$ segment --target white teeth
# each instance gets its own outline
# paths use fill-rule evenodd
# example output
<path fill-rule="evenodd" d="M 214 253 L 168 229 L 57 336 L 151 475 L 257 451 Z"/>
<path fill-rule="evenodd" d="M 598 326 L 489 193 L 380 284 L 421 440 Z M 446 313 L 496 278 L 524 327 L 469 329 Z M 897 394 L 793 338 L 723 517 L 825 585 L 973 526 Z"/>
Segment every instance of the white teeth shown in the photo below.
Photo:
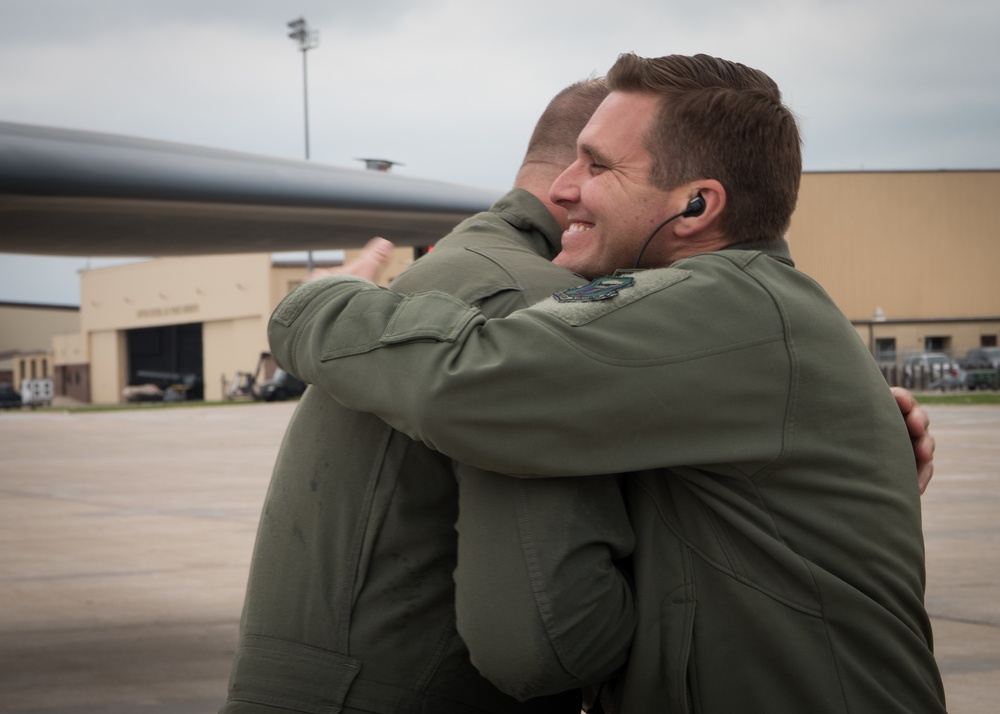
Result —
<path fill-rule="evenodd" d="M 583 232 L 589 230 L 590 226 L 585 224 L 574 223 L 569 226 L 569 232 Z"/>

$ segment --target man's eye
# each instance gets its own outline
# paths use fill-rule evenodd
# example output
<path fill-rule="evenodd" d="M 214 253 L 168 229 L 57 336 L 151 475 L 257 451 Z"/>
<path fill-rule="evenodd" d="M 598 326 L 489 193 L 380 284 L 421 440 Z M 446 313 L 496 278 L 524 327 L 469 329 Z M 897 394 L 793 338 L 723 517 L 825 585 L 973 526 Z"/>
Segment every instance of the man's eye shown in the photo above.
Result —
<path fill-rule="evenodd" d="M 589 163 L 589 168 L 592 173 L 599 173 L 607 169 L 607 166 L 594 162 Z"/>

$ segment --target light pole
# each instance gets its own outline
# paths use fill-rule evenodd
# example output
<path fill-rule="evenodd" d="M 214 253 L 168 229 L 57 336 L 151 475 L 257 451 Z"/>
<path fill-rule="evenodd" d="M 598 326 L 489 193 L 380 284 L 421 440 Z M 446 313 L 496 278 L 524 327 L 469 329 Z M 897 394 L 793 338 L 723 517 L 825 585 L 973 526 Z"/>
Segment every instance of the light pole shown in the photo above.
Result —
<path fill-rule="evenodd" d="M 304 18 L 301 15 L 298 19 L 288 22 L 287 26 L 291 31 L 287 37 L 297 41 L 302 54 L 303 66 L 304 125 L 305 131 L 305 159 L 310 160 L 309 132 L 308 90 L 307 75 L 307 51 L 318 46 L 319 42 L 319 30 L 311 30 Z M 310 249 L 307 253 L 307 273 L 311 273 L 313 269 L 313 253 Z"/>
<path fill-rule="evenodd" d="M 299 48 L 302 53 L 303 63 L 304 116 L 305 136 L 305 158 L 310 159 L 309 139 L 308 85 L 307 80 L 307 51 L 318 47 L 319 41 L 319 30 L 311 30 L 303 17 L 286 23 L 291 30 L 288 37 L 299 42 Z"/>

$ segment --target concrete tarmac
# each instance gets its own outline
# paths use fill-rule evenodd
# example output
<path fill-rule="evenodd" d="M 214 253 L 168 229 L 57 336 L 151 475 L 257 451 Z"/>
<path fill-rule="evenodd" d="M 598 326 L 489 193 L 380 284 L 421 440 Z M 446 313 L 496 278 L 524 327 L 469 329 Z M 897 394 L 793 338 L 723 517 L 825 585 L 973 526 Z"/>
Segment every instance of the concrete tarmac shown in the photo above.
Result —
<path fill-rule="evenodd" d="M 223 703 L 258 516 L 277 449 L 295 404 L 284 403 L 69 414 L 56 412 L 0 413 L 0 712 L 7 714 L 211 714 Z M 927 603 L 934 626 L 936 648 L 952 714 L 994 714 L 1000 707 L 1000 407 L 930 406 L 937 441 L 936 475 L 923 501 L 928 574 Z"/>

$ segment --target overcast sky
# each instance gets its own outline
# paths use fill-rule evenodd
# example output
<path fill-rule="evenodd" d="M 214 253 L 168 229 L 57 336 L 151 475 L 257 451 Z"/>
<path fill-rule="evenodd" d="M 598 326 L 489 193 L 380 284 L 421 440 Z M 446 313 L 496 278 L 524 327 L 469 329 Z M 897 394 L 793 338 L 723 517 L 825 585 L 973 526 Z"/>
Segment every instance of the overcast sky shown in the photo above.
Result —
<path fill-rule="evenodd" d="M 0 120 L 116 133 L 296 158 L 304 156 L 302 57 L 285 24 L 301 15 L 319 32 L 320 46 L 308 54 L 311 159 L 327 163 L 359 167 L 358 156 L 399 161 L 398 174 L 504 189 L 510 185 L 535 119 L 553 94 L 572 81 L 605 73 L 620 52 L 644 55 L 708 53 L 763 69 L 777 81 L 802 126 L 805 170 L 847 170 L 1000 168 L 1000 3 L 990 0 L 917 3 L 912 0 L 715 0 L 709 4 L 660 0 L 365 0 L 361 2 L 307 0 L 0 0 Z M 87 259 L 32 258 L 0 254 L 0 300 L 76 305 L 79 300 L 78 271 Z"/>

